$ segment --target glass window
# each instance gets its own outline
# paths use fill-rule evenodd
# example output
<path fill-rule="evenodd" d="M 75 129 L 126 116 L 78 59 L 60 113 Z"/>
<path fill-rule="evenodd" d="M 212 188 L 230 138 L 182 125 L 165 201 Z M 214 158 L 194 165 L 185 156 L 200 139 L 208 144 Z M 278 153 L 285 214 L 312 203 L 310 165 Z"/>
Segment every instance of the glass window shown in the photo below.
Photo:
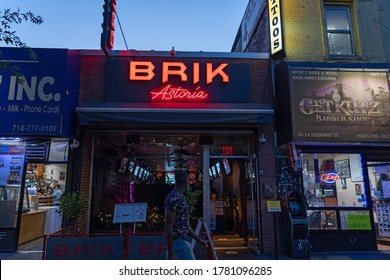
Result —
<path fill-rule="evenodd" d="M 69 143 L 66 141 L 55 141 L 50 143 L 50 150 L 49 157 L 49 161 L 67 161 L 68 159 L 68 153 Z"/>
<path fill-rule="evenodd" d="M 360 154 L 307 154 L 302 154 L 302 170 L 304 193 L 310 207 L 327 207 L 331 208 L 338 207 L 366 207 L 366 197 L 363 179 L 363 173 Z"/>
<path fill-rule="evenodd" d="M 312 230 L 336 230 L 338 229 L 337 222 L 337 214 L 335 210 L 307 210 L 307 215 L 309 223 L 309 229 Z"/>
<path fill-rule="evenodd" d="M 349 7 L 325 7 L 325 11 L 326 25 L 329 53 L 331 55 L 354 55 L 355 53 L 353 42 L 352 30 L 350 18 L 350 14 Z"/>
<path fill-rule="evenodd" d="M 19 202 L 20 198 L 23 168 L 25 157 L 24 158 L 25 148 L 25 143 L 11 140 L 9 141 L 0 141 L 0 227 L 16 227 Z M 29 206 L 24 203 L 23 206 L 27 210 Z"/>

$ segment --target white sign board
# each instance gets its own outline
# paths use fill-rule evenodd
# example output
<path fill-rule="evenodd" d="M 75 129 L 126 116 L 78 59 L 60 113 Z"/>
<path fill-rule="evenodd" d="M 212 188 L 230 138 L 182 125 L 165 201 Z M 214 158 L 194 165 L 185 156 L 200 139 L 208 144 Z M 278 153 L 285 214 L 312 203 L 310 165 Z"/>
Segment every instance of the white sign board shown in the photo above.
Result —
<path fill-rule="evenodd" d="M 114 212 L 113 223 L 126 223 L 145 222 L 146 220 L 147 204 L 145 203 L 129 203 L 127 204 L 117 204 L 116 203 Z"/>

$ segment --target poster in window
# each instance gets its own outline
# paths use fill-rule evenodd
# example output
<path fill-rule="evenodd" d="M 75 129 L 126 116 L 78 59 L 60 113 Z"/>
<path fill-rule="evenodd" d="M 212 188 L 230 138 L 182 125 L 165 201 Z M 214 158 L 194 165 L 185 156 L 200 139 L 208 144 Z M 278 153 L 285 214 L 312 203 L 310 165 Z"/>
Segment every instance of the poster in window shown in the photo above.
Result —
<path fill-rule="evenodd" d="M 59 172 L 59 179 L 60 181 L 64 181 L 65 179 L 65 174 L 66 176 L 65 172 Z"/>
<path fill-rule="evenodd" d="M 360 154 L 350 154 L 349 156 L 351 175 L 351 181 L 354 182 L 362 182 L 363 180 L 363 179 Z"/>
<path fill-rule="evenodd" d="M 347 159 L 343 159 L 345 160 L 335 161 L 335 168 L 336 172 L 340 177 L 341 179 L 346 178 L 350 178 L 351 176 L 350 171 L 349 160 Z"/>

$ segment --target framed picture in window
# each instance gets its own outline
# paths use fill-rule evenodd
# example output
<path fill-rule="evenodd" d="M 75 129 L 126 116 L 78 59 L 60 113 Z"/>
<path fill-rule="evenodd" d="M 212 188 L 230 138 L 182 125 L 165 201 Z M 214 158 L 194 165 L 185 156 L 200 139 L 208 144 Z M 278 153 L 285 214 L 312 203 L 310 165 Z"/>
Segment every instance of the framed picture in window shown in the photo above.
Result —
<path fill-rule="evenodd" d="M 341 179 L 345 178 L 349 178 L 351 177 L 350 170 L 349 161 L 348 159 L 344 159 L 344 160 L 335 161 L 335 169 L 336 173 L 340 176 Z"/>

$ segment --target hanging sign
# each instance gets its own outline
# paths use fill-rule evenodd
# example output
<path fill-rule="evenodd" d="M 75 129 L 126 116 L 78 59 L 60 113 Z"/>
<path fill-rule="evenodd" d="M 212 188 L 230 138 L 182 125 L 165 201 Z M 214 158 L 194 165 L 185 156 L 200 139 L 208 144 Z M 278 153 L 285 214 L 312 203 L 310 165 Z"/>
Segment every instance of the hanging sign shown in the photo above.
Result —
<path fill-rule="evenodd" d="M 281 0 L 268 0 L 269 21 L 270 31 L 271 54 L 275 56 L 275 55 L 280 54 L 284 57 L 284 51 L 282 31 L 281 4 Z"/>
<path fill-rule="evenodd" d="M 31 60 L 28 56 L 28 51 L 17 48 L 1 48 L 0 51 L 2 59 L 12 61 L 9 66 L 18 68 L 17 73 L 23 74 L 23 81 L 18 80 L 18 75 L 6 69 L 0 69 L 0 118 L 2 121 L 0 128 L 0 134 L 5 135 L 20 136 L 25 135 L 66 136 L 73 137 L 74 110 L 78 102 L 78 98 L 80 71 L 80 59 L 79 54 L 67 50 L 45 49 L 32 49 L 37 56 L 37 60 Z"/>

